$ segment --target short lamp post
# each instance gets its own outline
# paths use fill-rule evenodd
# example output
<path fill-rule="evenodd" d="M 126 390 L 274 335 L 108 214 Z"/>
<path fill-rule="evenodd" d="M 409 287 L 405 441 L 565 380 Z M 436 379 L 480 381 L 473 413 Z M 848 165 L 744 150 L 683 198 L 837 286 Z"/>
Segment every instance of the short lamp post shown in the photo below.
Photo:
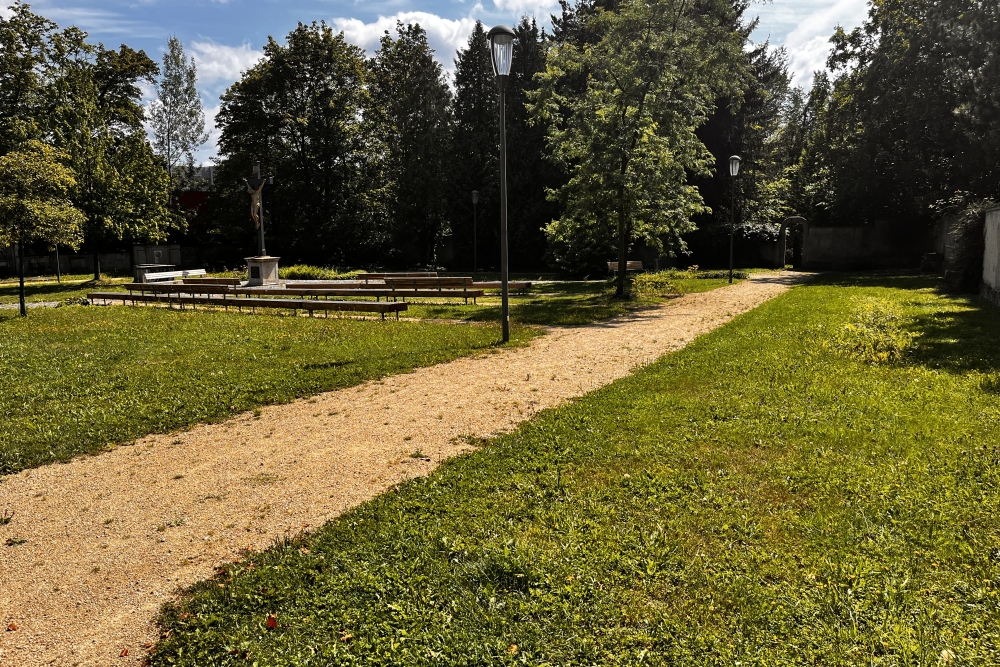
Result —
<path fill-rule="evenodd" d="M 507 26 L 499 25 L 492 28 L 488 33 L 493 69 L 498 82 L 499 94 L 500 170 L 501 235 L 500 233 L 501 253 L 502 307 L 501 312 L 502 339 L 505 344 L 509 341 L 509 299 L 508 276 L 506 159 L 505 132 L 505 89 L 509 78 L 513 54 L 513 44 L 515 33 Z"/>
<path fill-rule="evenodd" d="M 477 207 L 479 200 L 479 191 L 473 190 L 471 194 L 474 211 L 474 237 L 473 241 L 474 261 L 473 273 L 476 273 L 478 269 L 477 254 L 478 247 L 477 224 Z"/>
<path fill-rule="evenodd" d="M 731 216 L 729 254 L 729 283 L 732 284 L 733 280 L 734 254 L 735 209 L 736 185 L 736 180 L 740 171 L 741 161 L 740 156 L 734 155 L 729 158 L 729 171 L 732 179 L 731 200 Z"/>

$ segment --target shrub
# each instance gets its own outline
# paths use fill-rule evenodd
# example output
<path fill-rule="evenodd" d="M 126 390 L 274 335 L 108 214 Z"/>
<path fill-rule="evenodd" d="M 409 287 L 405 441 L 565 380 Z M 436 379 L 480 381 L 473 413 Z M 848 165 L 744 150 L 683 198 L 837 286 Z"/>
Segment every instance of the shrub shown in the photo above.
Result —
<path fill-rule="evenodd" d="M 855 311 L 850 322 L 844 325 L 836 337 L 836 344 L 838 348 L 857 360 L 873 365 L 898 362 L 903 359 L 918 334 L 906 331 L 903 327 L 903 319 L 897 309 L 885 299 L 870 298 L 862 301 Z"/>
<path fill-rule="evenodd" d="M 294 265 L 289 267 L 279 268 L 279 277 L 283 279 L 300 280 L 328 280 L 347 279 L 357 274 L 358 272 L 339 273 L 336 269 L 306 265 Z"/>
<path fill-rule="evenodd" d="M 641 297 L 659 297 L 678 294 L 680 290 L 670 281 L 674 276 L 668 271 L 652 273 L 641 273 L 635 276 L 632 281 L 632 286 L 634 294 Z"/>

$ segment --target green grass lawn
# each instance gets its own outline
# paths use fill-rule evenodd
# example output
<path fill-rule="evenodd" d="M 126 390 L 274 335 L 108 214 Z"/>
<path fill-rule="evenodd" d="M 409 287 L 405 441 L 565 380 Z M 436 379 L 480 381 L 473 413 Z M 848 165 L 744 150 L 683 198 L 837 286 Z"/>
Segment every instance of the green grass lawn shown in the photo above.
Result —
<path fill-rule="evenodd" d="M 498 325 L 461 326 L 429 323 L 283 317 L 272 314 L 255 316 L 220 312 L 182 312 L 159 308 L 73 306 L 33 310 L 26 319 L 12 311 L 0 310 L 0 415 L 0 475 L 97 450 L 154 432 L 171 431 L 200 421 L 215 420 L 263 404 L 277 403 L 444 361 L 492 347 L 500 341 Z M 539 333 L 537 329 L 513 328 L 514 343 L 522 343 Z"/>
<path fill-rule="evenodd" d="M 168 634 L 153 654 L 152 665 L 720 665 L 996 665 L 1000 656 L 1000 313 L 977 298 L 944 296 L 930 278 L 849 278 L 803 285 L 635 374 L 540 418 L 356 509 L 305 537 L 249 557 L 191 591 L 161 618 Z"/>
<path fill-rule="evenodd" d="M 49 279 L 25 281 L 25 297 L 27 302 L 59 302 L 71 298 L 85 298 L 88 292 L 97 291 L 105 291 L 109 288 L 132 281 L 127 278 L 104 278 L 100 282 L 94 281 L 92 275 L 65 275 L 60 283 L 55 278 Z M 19 302 L 19 286 L 17 281 L 3 280 L 0 284 L 0 304 L 11 304 Z"/>

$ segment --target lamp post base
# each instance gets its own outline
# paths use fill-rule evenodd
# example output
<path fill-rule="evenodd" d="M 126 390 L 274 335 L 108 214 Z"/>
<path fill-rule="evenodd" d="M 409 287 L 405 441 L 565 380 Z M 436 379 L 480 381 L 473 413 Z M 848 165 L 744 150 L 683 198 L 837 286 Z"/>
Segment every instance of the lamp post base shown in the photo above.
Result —
<path fill-rule="evenodd" d="M 246 257 L 248 271 L 248 279 L 247 286 L 253 286 L 276 285 L 279 283 L 278 272 L 278 267 L 279 257 L 266 256 Z"/>

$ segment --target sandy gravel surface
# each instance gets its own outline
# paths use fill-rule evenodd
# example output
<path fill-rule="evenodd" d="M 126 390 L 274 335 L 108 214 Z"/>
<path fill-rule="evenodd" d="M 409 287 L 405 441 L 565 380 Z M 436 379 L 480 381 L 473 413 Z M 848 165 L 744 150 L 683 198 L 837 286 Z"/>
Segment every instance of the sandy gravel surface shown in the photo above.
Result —
<path fill-rule="evenodd" d="M 242 549 L 264 549 L 278 537 L 314 527 L 407 478 L 428 473 L 443 459 L 468 450 L 460 435 L 484 436 L 511 429 L 537 412 L 611 382 L 786 290 L 798 277 L 782 273 L 704 293 L 687 295 L 664 306 L 600 324 L 555 329 L 526 348 L 467 358 L 285 405 L 264 408 L 258 417 L 248 413 L 221 424 L 197 426 L 186 432 L 151 436 L 111 452 L 25 471 L 0 482 L 0 517 L 8 508 L 16 513 L 9 525 L 0 526 L 0 666 L 136 664 L 157 635 L 152 621 L 160 605 L 180 588 L 212 575 L 215 565 L 234 559 Z M 22 545 L 3 546 L 9 538 L 27 539 Z M 411 458 L 418 449 L 429 459 Z"/>

